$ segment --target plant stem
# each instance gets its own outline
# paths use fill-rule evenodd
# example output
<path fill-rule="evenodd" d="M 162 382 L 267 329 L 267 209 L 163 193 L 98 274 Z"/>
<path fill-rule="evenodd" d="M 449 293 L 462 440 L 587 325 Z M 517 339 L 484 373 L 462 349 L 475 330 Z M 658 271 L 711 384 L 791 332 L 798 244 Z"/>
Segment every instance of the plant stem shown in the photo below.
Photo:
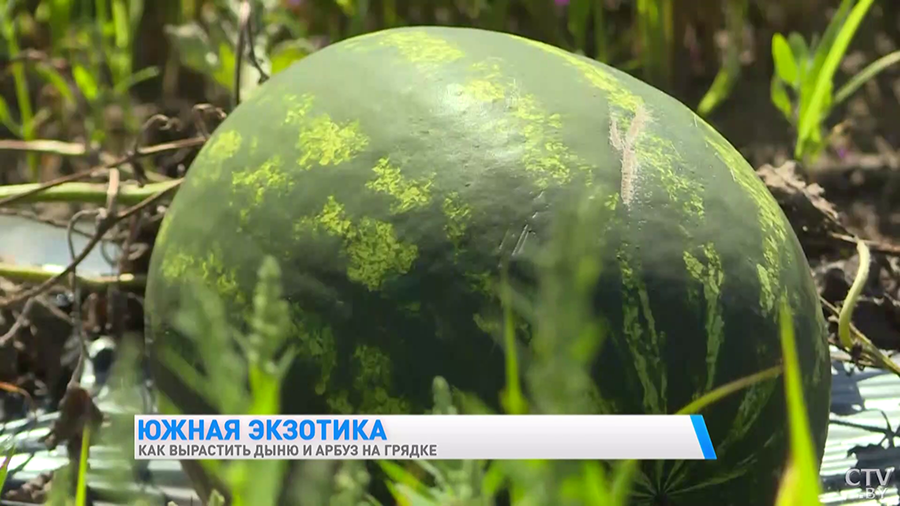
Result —
<path fill-rule="evenodd" d="M 844 302 L 840 312 L 838 328 L 838 335 L 841 343 L 848 351 L 852 349 L 854 342 L 850 333 L 850 324 L 853 311 L 857 301 L 868 278 L 870 259 L 870 253 L 868 248 L 862 240 L 857 243 L 857 248 L 859 256 L 859 265 L 857 274 Z"/>
<path fill-rule="evenodd" d="M 107 202 L 107 184 L 71 182 L 59 185 L 29 196 L 17 201 L 19 203 L 44 202 L 72 202 L 89 203 L 103 205 Z M 148 184 L 142 187 L 132 184 L 127 185 L 123 184 L 119 189 L 118 202 L 124 205 L 134 205 L 153 195 L 167 190 L 180 183 L 181 179 L 172 181 Z M 32 191 L 41 185 L 38 184 L 21 184 L 15 185 L 0 186 L 0 199 Z"/>
<path fill-rule="evenodd" d="M 706 407 L 736 392 L 749 387 L 762 381 L 775 378 L 783 372 L 782 366 L 778 365 L 721 386 L 713 390 L 676 412 L 678 415 L 693 414 L 697 413 Z"/>
<path fill-rule="evenodd" d="M 72 157 L 84 156 L 86 152 L 85 146 L 81 144 L 52 140 L 14 140 L 0 140 L 0 151 L 20 151 L 34 153 L 51 154 Z"/>
<path fill-rule="evenodd" d="M 57 275 L 58 271 L 39 267 L 21 266 L 0 262 L 0 276 L 14 282 L 21 283 L 41 283 Z M 142 289 L 145 285 L 146 279 L 144 275 L 122 274 L 118 276 L 90 276 L 78 275 L 78 284 L 93 289 L 102 289 L 114 284 L 123 288 L 136 289 Z"/>

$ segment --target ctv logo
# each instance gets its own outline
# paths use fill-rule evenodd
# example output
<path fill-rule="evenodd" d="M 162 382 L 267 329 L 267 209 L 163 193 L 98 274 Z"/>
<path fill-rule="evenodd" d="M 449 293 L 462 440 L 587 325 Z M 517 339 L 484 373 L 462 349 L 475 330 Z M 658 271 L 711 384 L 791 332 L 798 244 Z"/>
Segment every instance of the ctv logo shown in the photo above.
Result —
<path fill-rule="evenodd" d="M 861 469 L 851 468 L 845 474 L 845 484 L 857 487 L 864 491 L 864 498 L 869 499 L 882 499 L 887 490 L 887 486 L 892 480 L 895 469 Z"/>

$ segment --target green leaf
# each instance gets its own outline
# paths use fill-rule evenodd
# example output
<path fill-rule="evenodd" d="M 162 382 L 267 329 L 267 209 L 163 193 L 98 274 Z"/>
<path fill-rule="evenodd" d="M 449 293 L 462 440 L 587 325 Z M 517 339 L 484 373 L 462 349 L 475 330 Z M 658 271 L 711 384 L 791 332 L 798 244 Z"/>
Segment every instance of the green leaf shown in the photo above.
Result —
<path fill-rule="evenodd" d="M 777 33 L 773 36 L 772 43 L 772 54 L 777 76 L 784 82 L 792 86 L 796 85 L 798 81 L 798 67 L 794 55 L 788 42 L 782 34 Z"/>
<path fill-rule="evenodd" d="M 798 80 L 802 82 L 806 73 L 811 65 L 810 58 L 810 51 L 805 39 L 804 39 L 802 35 L 796 32 L 791 32 L 788 37 L 788 42 L 798 68 Z"/>
<path fill-rule="evenodd" d="M 234 84 L 235 62 L 236 64 L 235 54 L 231 46 L 223 42 L 219 44 L 218 59 L 219 65 L 211 76 L 221 85 L 233 93 L 234 91 Z"/>
<path fill-rule="evenodd" d="M 96 80 L 86 68 L 81 65 L 76 64 L 72 70 L 73 77 L 78 87 L 89 102 L 93 102 L 98 96 L 99 92 Z"/>
<path fill-rule="evenodd" d="M 271 65 L 271 74 L 274 75 L 288 68 L 291 64 L 304 58 L 316 50 L 308 40 L 302 39 L 297 40 L 290 40 L 276 45 L 272 50 L 270 55 Z"/>
<path fill-rule="evenodd" d="M 771 82 L 770 97 L 773 104 L 783 115 L 789 123 L 794 124 L 794 118 L 792 104 L 784 84 L 777 76 L 773 76 Z"/>

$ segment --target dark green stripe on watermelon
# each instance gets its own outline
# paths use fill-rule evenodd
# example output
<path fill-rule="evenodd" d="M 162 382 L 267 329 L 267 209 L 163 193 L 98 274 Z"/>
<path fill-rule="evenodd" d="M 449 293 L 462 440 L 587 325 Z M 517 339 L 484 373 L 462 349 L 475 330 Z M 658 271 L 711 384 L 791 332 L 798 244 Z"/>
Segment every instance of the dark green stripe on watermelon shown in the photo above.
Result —
<path fill-rule="evenodd" d="M 168 330 L 186 274 L 199 274 L 227 300 L 237 325 L 248 309 L 256 271 L 264 255 L 274 255 L 282 264 L 301 354 L 285 388 L 287 413 L 364 413 L 419 412 L 431 406 L 430 380 L 437 375 L 495 405 L 504 380 L 502 351 L 488 333 L 498 306 L 489 286 L 515 248 L 538 254 L 565 204 L 587 193 L 605 204 L 612 217 L 602 230 L 584 230 L 605 238 L 604 276 L 598 286 L 598 309 L 613 331 L 594 367 L 602 400 L 597 409 L 625 413 L 672 413 L 710 389 L 781 362 L 776 312 L 778 297 L 787 296 L 792 306 L 815 440 L 821 454 L 826 430 L 830 375 L 822 316 L 804 255 L 782 212 L 741 155 L 706 123 L 677 101 L 613 68 L 551 47 L 505 34 L 454 28 L 407 28 L 374 33 L 328 47 L 273 78 L 228 117 L 196 159 L 166 218 L 155 248 L 147 296 L 149 328 L 158 341 L 186 346 Z M 735 395 L 704 413 L 719 461 L 645 466 L 640 504 L 758 505 L 772 497 L 786 450 L 781 382 L 767 382 Z M 185 390 L 170 378 L 159 387 L 174 396 Z M 175 405 L 186 412 L 201 408 L 187 399 Z"/>

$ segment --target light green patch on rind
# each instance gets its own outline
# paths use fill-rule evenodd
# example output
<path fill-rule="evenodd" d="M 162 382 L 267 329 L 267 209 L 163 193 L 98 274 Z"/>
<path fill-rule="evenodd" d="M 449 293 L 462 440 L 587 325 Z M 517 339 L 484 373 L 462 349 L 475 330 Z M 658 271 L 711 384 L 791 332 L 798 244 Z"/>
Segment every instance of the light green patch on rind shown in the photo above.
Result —
<path fill-rule="evenodd" d="M 407 30 L 391 32 L 375 33 L 366 37 L 357 37 L 344 42 L 345 49 L 360 50 L 370 50 L 374 47 L 387 47 L 396 49 L 404 60 L 416 65 L 432 65 L 452 62 L 464 57 L 465 53 L 458 47 L 447 40 L 421 30 Z"/>
<path fill-rule="evenodd" d="M 635 158 L 639 167 L 637 177 L 638 182 L 643 178 L 640 172 L 653 171 L 659 175 L 660 181 L 672 201 L 681 207 L 686 214 L 702 218 L 704 211 L 702 192 L 691 179 L 680 173 L 676 168 L 685 166 L 684 158 L 669 140 L 648 131 L 634 139 Z M 642 98 L 633 92 L 613 73 L 582 59 L 571 53 L 556 47 L 526 39 L 519 39 L 530 45 L 562 58 L 569 65 L 578 70 L 591 85 L 603 91 L 610 106 L 610 117 L 624 134 L 628 127 L 625 123 L 629 117 L 634 117 L 640 109 L 648 107 Z"/>
<path fill-rule="evenodd" d="M 647 290 L 640 276 L 640 265 L 623 247 L 619 251 L 618 257 L 623 286 L 622 290 L 623 300 L 623 333 L 630 352 L 637 375 L 643 389 L 643 407 L 647 414 L 661 414 L 666 413 L 667 376 L 666 367 L 661 355 L 665 344 L 665 333 L 657 332 Z"/>
<path fill-rule="evenodd" d="M 322 166 L 335 165 L 349 161 L 357 154 L 365 149 L 369 142 L 368 137 L 361 133 L 359 122 L 355 121 L 341 125 L 333 121 L 326 113 L 315 118 L 305 125 L 300 132 L 297 147 L 304 152 L 297 162 L 300 167 L 307 170 L 317 165 Z"/>
<path fill-rule="evenodd" d="M 392 165 L 388 157 L 383 157 L 372 170 L 378 177 L 366 183 L 367 188 L 374 191 L 384 193 L 394 198 L 395 202 L 391 206 L 391 212 L 397 214 L 403 213 L 416 208 L 427 206 L 431 198 L 430 190 L 433 183 L 432 179 L 424 181 L 414 181 L 407 178 L 401 173 L 400 169 Z"/>
<path fill-rule="evenodd" d="M 759 221 L 763 238 L 763 252 L 764 262 L 757 264 L 757 273 L 760 284 L 760 305 L 765 314 L 774 315 L 778 283 L 780 279 L 782 263 L 780 258 L 788 236 L 786 227 L 777 203 L 756 175 L 754 170 L 739 153 L 706 122 L 701 122 L 707 130 L 707 144 L 715 150 L 720 159 L 728 168 L 733 178 L 747 193 L 757 206 Z"/>
<path fill-rule="evenodd" d="M 349 400 L 349 394 L 343 390 L 342 391 L 334 393 L 328 396 L 326 401 L 329 408 L 329 412 L 341 415 L 350 415 L 357 412 L 353 407 Z"/>
<path fill-rule="evenodd" d="M 214 181 L 219 179 L 222 169 L 222 164 L 237 154 L 241 147 L 242 143 L 242 138 L 241 134 L 233 130 L 216 132 L 212 137 L 208 145 L 204 148 L 201 162 L 198 166 L 198 175 L 201 180 L 206 181 Z"/>
<path fill-rule="evenodd" d="M 313 96 L 307 93 L 299 96 L 293 94 L 289 94 L 284 97 L 284 106 L 286 111 L 285 115 L 284 124 L 289 125 L 296 125 L 302 123 L 306 118 L 313 104 Z"/>
<path fill-rule="evenodd" d="M 392 381 L 392 363 L 390 357 L 383 351 L 377 347 L 359 344 L 354 351 L 353 357 L 357 365 L 358 374 L 354 380 L 354 387 L 356 391 L 362 394 L 362 400 L 358 409 L 359 412 L 378 414 L 400 414 L 409 413 L 409 402 L 402 398 L 393 397 L 389 393 Z"/>
<path fill-rule="evenodd" d="M 474 292 L 491 296 L 495 296 L 496 281 L 493 273 L 486 271 L 480 272 L 467 272 L 463 274 L 468 283 L 470 289 Z"/>
<path fill-rule="evenodd" d="M 587 173 L 591 173 L 591 167 L 575 154 L 561 141 L 562 120 L 560 114 L 550 114 L 535 95 L 522 92 L 514 81 L 503 75 L 500 62 L 495 59 L 489 59 L 472 65 L 471 69 L 475 75 L 464 83 L 461 88 L 464 95 L 473 101 L 489 103 L 505 98 L 508 115 L 499 119 L 492 129 L 499 132 L 516 132 L 525 137 L 522 165 L 524 169 L 534 174 L 536 187 L 543 189 L 554 183 L 566 184 L 573 179 L 573 169 Z"/>
<path fill-rule="evenodd" d="M 444 228 L 448 238 L 452 242 L 456 248 L 460 248 L 460 243 L 466 232 L 471 215 L 471 207 L 460 199 L 458 192 L 451 192 L 445 198 L 442 205 L 442 211 L 447 221 Z"/>
<path fill-rule="evenodd" d="M 333 196 L 329 196 L 321 212 L 313 218 L 304 218 L 295 225 L 295 233 L 300 234 L 306 230 L 315 231 L 324 231 L 333 236 L 341 238 L 343 242 L 343 250 L 348 259 L 347 277 L 364 285 L 370 290 L 377 290 L 391 275 L 400 275 L 408 272 L 418 255 L 418 250 L 415 244 L 407 244 L 399 241 L 392 224 L 364 217 L 355 225 L 346 215 L 343 207 Z"/>
<path fill-rule="evenodd" d="M 707 345 L 706 360 L 706 381 L 704 392 L 710 391 L 714 384 L 718 357 L 724 338 L 724 323 L 720 297 L 724 274 L 721 259 L 711 242 L 702 247 L 706 260 L 705 265 L 688 251 L 684 251 L 684 259 L 688 274 L 702 285 L 704 298 L 706 303 L 705 313 L 706 319 L 705 325 Z"/>
<path fill-rule="evenodd" d="M 337 365 L 337 347 L 333 331 L 330 327 L 318 328 L 305 324 L 306 320 L 303 309 L 295 305 L 293 309 L 294 318 L 292 320 L 294 328 L 292 333 L 300 344 L 295 348 L 298 354 L 298 359 L 305 359 L 316 364 L 320 369 L 319 378 L 314 388 L 318 396 L 326 393 L 333 372 Z"/>
<path fill-rule="evenodd" d="M 677 168 L 687 166 L 684 158 L 671 141 L 648 131 L 646 135 L 640 136 L 636 141 L 635 148 L 636 158 L 641 170 L 650 170 L 656 173 L 671 202 L 681 206 L 682 213 L 700 219 L 704 218 L 704 205 L 702 197 L 702 187 L 694 180 L 681 173 Z"/>
<path fill-rule="evenodd" d="M 582 59 L 575 55 L 562 49 L 544 43 L 518 37 L 516 38 L 532 46 L 562 58 L 568 64 L 578 70 L 585 79 L 598 89 L 604 91 L 610 104 L 616 108 L 634 114 L 643 103 L 643 99 L 638 95 L 630 91 L 628 87 L 623 85 L 620 79 L 611 72 Z"/>
<path fill-rule="evenodd" d="M 284 194 L 290 191 L 294 184 L 293 178 L 283 170 L 283 162 L 280 156 L 273 155 L 257 168 L 249 169 L 233 173 L 232 178 L 232 192 L 238 195 L 246 194 L 250 195 L 249 203 L 241 203 L 240 218 L 241 226 L 245 226 L 251 211 L 264 203 L 267 195 L 274 193 Z"/>
<path fill-rule="evenodd" d="M 205 256 L 192 255 L 182 251 L 167 251 L 161 267 L 162 274 L 165 279 L 172 281 L 188 279 L 192 277 L 200 280 L 224 299 L 233 301 L 237 306 L 244 306 L 246 301 L 243 294 L 237 282 L 235 272 L 225 267 L 221 259 L 221 248 L 214 246 L 207 249 Z"/>
<path fill-rule="evenodd" d="M 290 94 L 285 97 L 285 124 L 299 128 L 298 139 L 296 146 L 302 153 L 296 164 L 306 171 L 317 166 L 328 166 L 340 164 L 351 160 L 369 145 L 369 138 L 361 130 L 359 120 L 341 123 L 334 121 L 329 114 L 311 115 L 314 99 L 311 94 L 296 95 Z"/>

